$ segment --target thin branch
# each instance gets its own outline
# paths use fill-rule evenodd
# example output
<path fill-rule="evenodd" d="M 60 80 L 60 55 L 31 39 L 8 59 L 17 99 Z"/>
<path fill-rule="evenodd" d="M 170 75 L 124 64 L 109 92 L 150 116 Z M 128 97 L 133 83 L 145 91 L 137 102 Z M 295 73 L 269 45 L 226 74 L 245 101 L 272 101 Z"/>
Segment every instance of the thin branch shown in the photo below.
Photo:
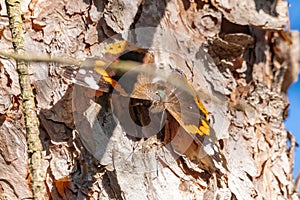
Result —
<path fill-rule="evenodd" d="M 39 56 L 35 56 L 31 55 L 14 53 L 10 53 L 2 51 L 0 51 L 0 55 L 7 57 L 14 58 L 15 60 L 29 62 L 53 62 L 61 64 L 70 65 L 81 65 L 83 61 L 77 59 L 65 57 L 51 57 L 43 55 Z"/>
<path fill-rule="evenodd" d="M 22 100 L 22 104 L 24 111 L 27 144 L 28 146 L 28 159 L 31 176 L 30 175 L 30 180 L 32 185 L 30 187 L 32 191 L 34 199 L 46 199 L 46 190 L 44 182 L 43 171 L 42 152 L 43 148 L 41 142 L 39 138 L 39 123 L 38 118 L 36 112 L 36 107 L 35 103 L 34 96 L 31 86 L 31 82 L 28 70 L 28 65 L 23 61 L 17 60 L 17 69 L 19 77 L 19 81 L 21 89 Z M 9 20 L 9 24 L 12 35 L 12 41 L 15 52 L 17 54 L 23 55 L 25 51 L 24 44 L 24 30 L 21 15 L 20 0 L 5 0 Z"/>

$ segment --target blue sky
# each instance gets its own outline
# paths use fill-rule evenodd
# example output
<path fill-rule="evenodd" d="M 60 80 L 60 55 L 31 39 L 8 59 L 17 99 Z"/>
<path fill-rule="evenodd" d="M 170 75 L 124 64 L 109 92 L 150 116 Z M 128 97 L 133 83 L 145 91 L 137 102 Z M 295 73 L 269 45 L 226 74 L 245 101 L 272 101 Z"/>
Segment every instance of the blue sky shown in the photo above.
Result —
<path fill-rule="evenodd" d="M 290 87 L 288 91 L 288 96 L 290 103 L 289 111 L 289 115 L 285 123 L 286 128 L 296 137 L 296 141 L 300 144 L 300 80 L 292 85 Z M 300 1 L 298 0 L 287 0 L 290 4 L 289 11 L 291 25 L 291 29 L 294 30 L 300 30 Z M 295 163 L 294 176 L 296 176 L 300 168 L 300 147 L 296 148 L 295 157 Z M 300 77 L 298 74 L 298 81 Z"/>

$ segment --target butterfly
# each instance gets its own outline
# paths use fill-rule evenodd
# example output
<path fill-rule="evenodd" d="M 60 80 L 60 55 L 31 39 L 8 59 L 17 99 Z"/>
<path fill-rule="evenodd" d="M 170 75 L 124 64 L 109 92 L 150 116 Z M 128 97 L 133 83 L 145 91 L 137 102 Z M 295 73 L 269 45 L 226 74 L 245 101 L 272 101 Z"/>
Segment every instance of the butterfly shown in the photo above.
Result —
<path fill-rule="evenodd" d="M 184 134 L 178 132 L 177 136 L 171 136 L 168 142 L 165 138 L 165 143 L 170 143 L 173 149 L 180 155 L 185 155 L 190 154 L 192 158 L 204 157 L 201 148 L 205 151 L 204 155 L 208 155 L 209 160 L 214 160 L 222 165 L 224 159 L 221 155 L 215 134 L 209 124 L 209 113 L 200 99 L 198 94 L 183 72 L 178 69 L 161 69 L 154 64 L 154 58 L 147 50 L 138 48 L 124 41 L 120 41 L 106 46 L 103 56 L 99 59 L 88 59 L 82 66 L 75 69 L 66 70 L 64 76 L 72 80 L 72 82 L 92 89 L 112 94 L 111 99 L 113 109 L 122 127 L 126 130 L 126 134 L 135 138 L 140 137 L 144 137 L 148 138 L 165 130 L 165 135 L 171 135 L 178 130 L 183 130 Z"/>
<path fill-rule="evenodd" d="M 141 63 L 153 63 L 153 59 L 145 49 L 141 49 L 126 41 L 119 41 L 105 46 L 102 59 L 89 59 L 82 65 L 85 67 L 71 68 L 67 68 L 62 76 L 68 78 L 73 83 L 104 92 L 109 93 L 113 91 L 123 96 L 152 102 L 148 109 L 152 114 L 164 110 L 168 111 L 188 133 L 195 134 L 201 136 L 210 134 L 210 129 L 208 119 L 208 112 L 202 103 L 197 93 L 184 74 L 179 70 L 164 70 L 158 69 L 152 66 L 148 69 Z M 128 77 L 128 71 L 135 72 Z M 125 81 L 123 76 L 125 73 L 127 78 Z M 162 81 L 162 74 L 166 78 Z M 123 81 L 119 81 L 121 76 Z"/>

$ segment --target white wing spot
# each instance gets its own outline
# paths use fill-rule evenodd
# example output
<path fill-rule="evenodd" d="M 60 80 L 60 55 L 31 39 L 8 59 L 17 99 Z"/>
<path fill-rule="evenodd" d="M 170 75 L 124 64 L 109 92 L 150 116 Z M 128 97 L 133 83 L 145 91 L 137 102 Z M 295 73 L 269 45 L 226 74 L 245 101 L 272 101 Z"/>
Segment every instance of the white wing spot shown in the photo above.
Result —
<path fill-rule="evenodd" d="M 84 79 L 85 83 L 89 85 L 89 87 L 96 90 L 99 89 L 99 85 L 97 83 L 94 79 L 95 78 L 89 77 L 85 77 Z"/>
<path fill-rule="evenodd" d="M 86 70 L 82 69 L 80 69 L 79 68 L 78 73 L 85 75 L 87 73 Z"/>

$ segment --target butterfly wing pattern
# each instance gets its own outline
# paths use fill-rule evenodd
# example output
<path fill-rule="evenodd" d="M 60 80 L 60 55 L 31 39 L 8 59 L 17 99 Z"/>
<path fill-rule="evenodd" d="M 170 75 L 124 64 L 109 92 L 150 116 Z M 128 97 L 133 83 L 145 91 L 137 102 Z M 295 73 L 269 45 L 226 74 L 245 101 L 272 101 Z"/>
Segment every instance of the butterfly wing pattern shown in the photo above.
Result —
<path fill-rule="evenodd" d="M 127 71 L 134 69 L 136 65 L 140 65 L 140 62 L 147 63 L 153 62 L 154 57 L 144 49 L 139 48 L 135 45 L 129 42 L 124 40 L 120 41 L 114 42 L 105 46 L 103 54 L 100 59 L 89 58 L 84 61 L 80 67 L 70 66 L 64 67 L 64 70 L 59 74 L 64 78 L 72 83 L 85 87 L 107 93 L 113 90 L 124 96 L 129 96 L 122 87 L 115 79 L 116 79 Z"/>
<path fill-rule="evenodd" d="M 209 114 L 193 87 L 187 79 L 183 72 L 177 69 L 167 70 L 163 70 L 156 68 L 150 70 L 146 70 L 148 73 L 143 72 L 142 64 L 138 64 L 120 60 L 119 57 L 125 52 L 133 51 L 143 55 L 143 61 L 145 64 L 145 57 L 151 63 L 154 59 L 150 56 L 144 56 L 148 54 L 123 40 L 106 46 L 103 59 L 99 60 L 94 60 L 91 64 L 76 68 L 67 68 L 62 76 L 74 83 L 88 87 L 95 90 L 99 90 L 103 92 L 108 92 L 117 91 L 118 94 L 132 98 L 146 100 L 151 102 L 151 106 L 147 109 L 151 112 L 155 113 L 165 111 L 183 128 L 185 132 L 189 134 L 195 142 L 202 146 L 207 155 L 211 156 L 215 161 L 223 166 L 225 160 L 221 155 L 216 137 L 213 131 L 209 125 Z M 129 89 L 124 89 L 124 83 L 119 82 L 114 77 L 118 73 L 117 71 L 124 68 L 122 74 L 129 70 L 135 70 L 135 83 Z M 129 64 L 130 68 L 125 67 Z"/>
<path fill-rule="evenodd" d="M 167 71 L 158 69 L 151 70 L 155 75 L 140 73 L 130 97 L 140 99 L 147 97 L 152 102 L 152 106 L 149 107 L 150 112 L 161 112 L 164 110 L 168 112 L 173 119 L 179 124 L 186 134 L 180 134 L 177 128 L 172 128 L 172 132 L 178 131 L 178 136 L 171 136 L 171 142 L 174 150 L 176 150 L 180 154 L 186 154 L 191 151 L 193 159 L 196 157 L 201 159 L 208 156 L 211 164 L 220 168 L 227 169 L 226 159 L 222 156 L 214 130 L 209 125 L 209 114 L 200 99 L 192 85 L 189 82 L 183 72 L 177 69 Z M 188 146 L 193 144 L 191 143 L 196 143 L 194 150 Z M 162 80 L 156 76 L 159 74 L 164 77 Z M 188 137 L 185 143 L 183 137 Z"/>
<path fill-rule="evenodd" d="M 147 98 L 152 101 L 153 106 L 150 108 L 153 112 L 157 112 L 163 109 L 167 110 L 178 122 L 188 133 L 195 134 L 201 136 L 210 135 L 210 131 L 208 119 L 208 112 L 205 108 L 197 94 L 193 88 L 189 83 L 183 73 L 176 70 L 171 70 L 166 77 L 168 78 L 165 81 L 157 79 L 155 76 L 153 77 L 149 74 L 142 73 L 138 76 L 137 81 L 131 94 L 131 98 Z M 156 69 L 156 74 L 164 74 L 167 72 L 162 70 Z M 173 84 L 174 81 L 178 82 Z"/>

